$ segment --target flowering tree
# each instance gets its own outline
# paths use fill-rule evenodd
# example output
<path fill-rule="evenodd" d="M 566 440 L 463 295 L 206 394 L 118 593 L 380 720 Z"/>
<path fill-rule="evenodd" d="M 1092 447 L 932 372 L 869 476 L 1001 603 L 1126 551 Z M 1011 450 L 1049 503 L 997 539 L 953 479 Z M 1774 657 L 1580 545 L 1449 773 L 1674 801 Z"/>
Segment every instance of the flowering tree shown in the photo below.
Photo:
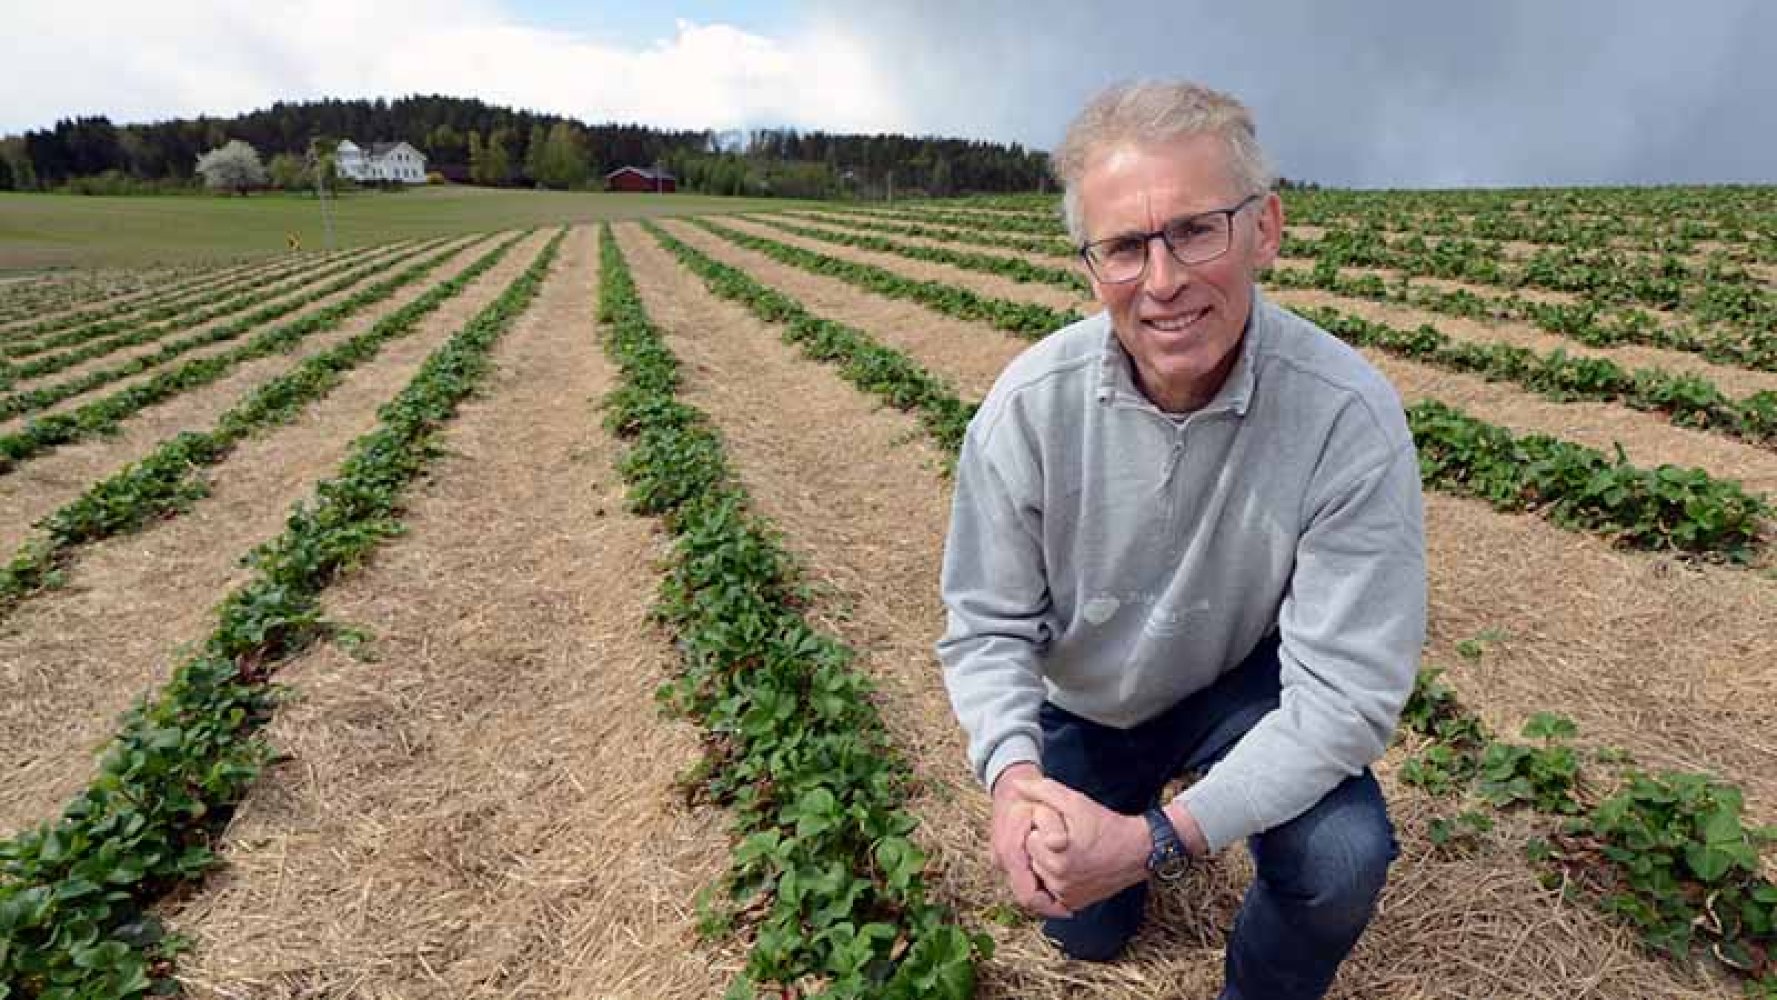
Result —
<path fill-rule="evenodd" d="M 242 140 L 231 140 L 224 145 L 201 155 L 197 160 L 196 171 L 203 176 L 209 188 L 236 192 L 244 196 L 250 188 L 264 186 L 267 182 L 267 174 L 254 147 Z"/>

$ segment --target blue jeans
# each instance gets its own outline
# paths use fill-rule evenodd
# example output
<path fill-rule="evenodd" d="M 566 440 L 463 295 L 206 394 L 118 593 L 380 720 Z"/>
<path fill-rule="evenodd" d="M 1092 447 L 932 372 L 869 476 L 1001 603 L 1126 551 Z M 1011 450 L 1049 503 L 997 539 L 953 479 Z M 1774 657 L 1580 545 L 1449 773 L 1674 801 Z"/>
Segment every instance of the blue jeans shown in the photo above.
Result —
<path fill-rule="evenodd" d="M 1247 839 L 1257 874 L 1243 901 L 1226 949 L 1223 1000 L 1291 1000 L 1321 997 L 1368 922 L 1398 848 L 1379 786 L 1369 770 L 1343 781 L 1300 817 Z M 1180 773 L 1210 769 L 1261 717 L 1278 706 L 1280 685 L 1276 638 L 1267 638 L 1239 667 L 1155 718 L 1126 731 L 1098 724 L 1046 703 L 1041 708 L 1043 773 L 1115 810 L 1133 815 L 1155 804 L 1166 782 Z M 1044 932 L 1071 957 L 1102 962 L 1118 955 L 1142 922 L 1148 887 L 1144 881 L 1067 919 L 1045 921 Z"/>

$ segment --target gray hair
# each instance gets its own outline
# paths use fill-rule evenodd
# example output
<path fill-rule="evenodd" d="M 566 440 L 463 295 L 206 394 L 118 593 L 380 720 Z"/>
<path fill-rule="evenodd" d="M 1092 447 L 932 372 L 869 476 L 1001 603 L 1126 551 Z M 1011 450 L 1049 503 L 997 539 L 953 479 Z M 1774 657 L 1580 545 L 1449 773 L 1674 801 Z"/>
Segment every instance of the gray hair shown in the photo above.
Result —
<path fill-rule="evenodd" d="M 1220 135 L 1227 144 L 1232 175 L 1244 194 L 1262 194 L 1270 190 L 1276 181 L 1272 166 L 1258 142 L 1251 113 L 1240 101 L 1226 94 L 1191 82 L 1140 81 L 1116 84 L 1097 94 L 1075 118 L 1052 158 L 1052 168 L 1064 191 L 1063 212 L 1070 238 L 1077 244 L 1085 238 L 1077 187 L 1091 160 L 1105 148 L 1120 142 L 1151 144 L 1199 134 Z"/>

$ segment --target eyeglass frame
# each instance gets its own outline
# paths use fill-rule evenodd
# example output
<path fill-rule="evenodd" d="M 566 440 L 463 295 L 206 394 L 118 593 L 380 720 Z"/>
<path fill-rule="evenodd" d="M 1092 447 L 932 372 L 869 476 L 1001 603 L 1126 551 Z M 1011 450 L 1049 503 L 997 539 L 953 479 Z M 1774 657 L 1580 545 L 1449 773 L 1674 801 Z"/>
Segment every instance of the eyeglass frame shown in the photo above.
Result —
<path fill-rule="evenodd" d="M 1126 233 L 1083 244 L 1077 251 L 1094 279 L 1103 284 L 1123 285 L 1138 281 L 1145 277 L 1151 255 L 1149 251 L 1152 240 L 1159 237 L 1168 254 L 1183 267 L 1210 262 L 1227 254 L 1233 244 L 1233 218 L 1248 206 L 1264 197 L 1263 193 L 1252 193 L 1233 206 L 1178 217 L 1168 221 L 1161 229 L 1144 233 Z M 1225 216 L 1227 241 L 1221 250 L 1210 256 L 1188 261 L 1182 257 L 1166 234 L 1168 228 L 1205 219 L 1217 215 Z M 1114 281 L 1103 278 L 1093 262 L 1091 252 L 1093 248 L 1108 243 L 1136 238 L 1141 237 L 1144 252 L 1141 269 L 1131 277 Z"/>

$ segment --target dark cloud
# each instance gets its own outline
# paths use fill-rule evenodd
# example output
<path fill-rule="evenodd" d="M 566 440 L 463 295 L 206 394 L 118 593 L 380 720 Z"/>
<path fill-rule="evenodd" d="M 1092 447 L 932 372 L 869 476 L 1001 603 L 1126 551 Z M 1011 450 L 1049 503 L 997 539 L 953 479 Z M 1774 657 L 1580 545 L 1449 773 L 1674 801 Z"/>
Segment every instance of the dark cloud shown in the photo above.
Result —
<path fill-rule="evenodd" d="M 1015 140 L 1047 149 L 1057 141 L 1069 117 L 1092 91 L 1118 78 L 1188 76 L 1232 92 L 1254 107 L 1264 140 L 1285 175 L 1359 187 L 1777 181 L 1777 4 L 1766 0 L 1706 0 L 1694 3 L 1506 0 L 1462 3 L 1386 0 L 1251 3 L 1043 0 L 840 2 L 826 11 L 871 50 L 879 71 L 922 131 Z"/>

